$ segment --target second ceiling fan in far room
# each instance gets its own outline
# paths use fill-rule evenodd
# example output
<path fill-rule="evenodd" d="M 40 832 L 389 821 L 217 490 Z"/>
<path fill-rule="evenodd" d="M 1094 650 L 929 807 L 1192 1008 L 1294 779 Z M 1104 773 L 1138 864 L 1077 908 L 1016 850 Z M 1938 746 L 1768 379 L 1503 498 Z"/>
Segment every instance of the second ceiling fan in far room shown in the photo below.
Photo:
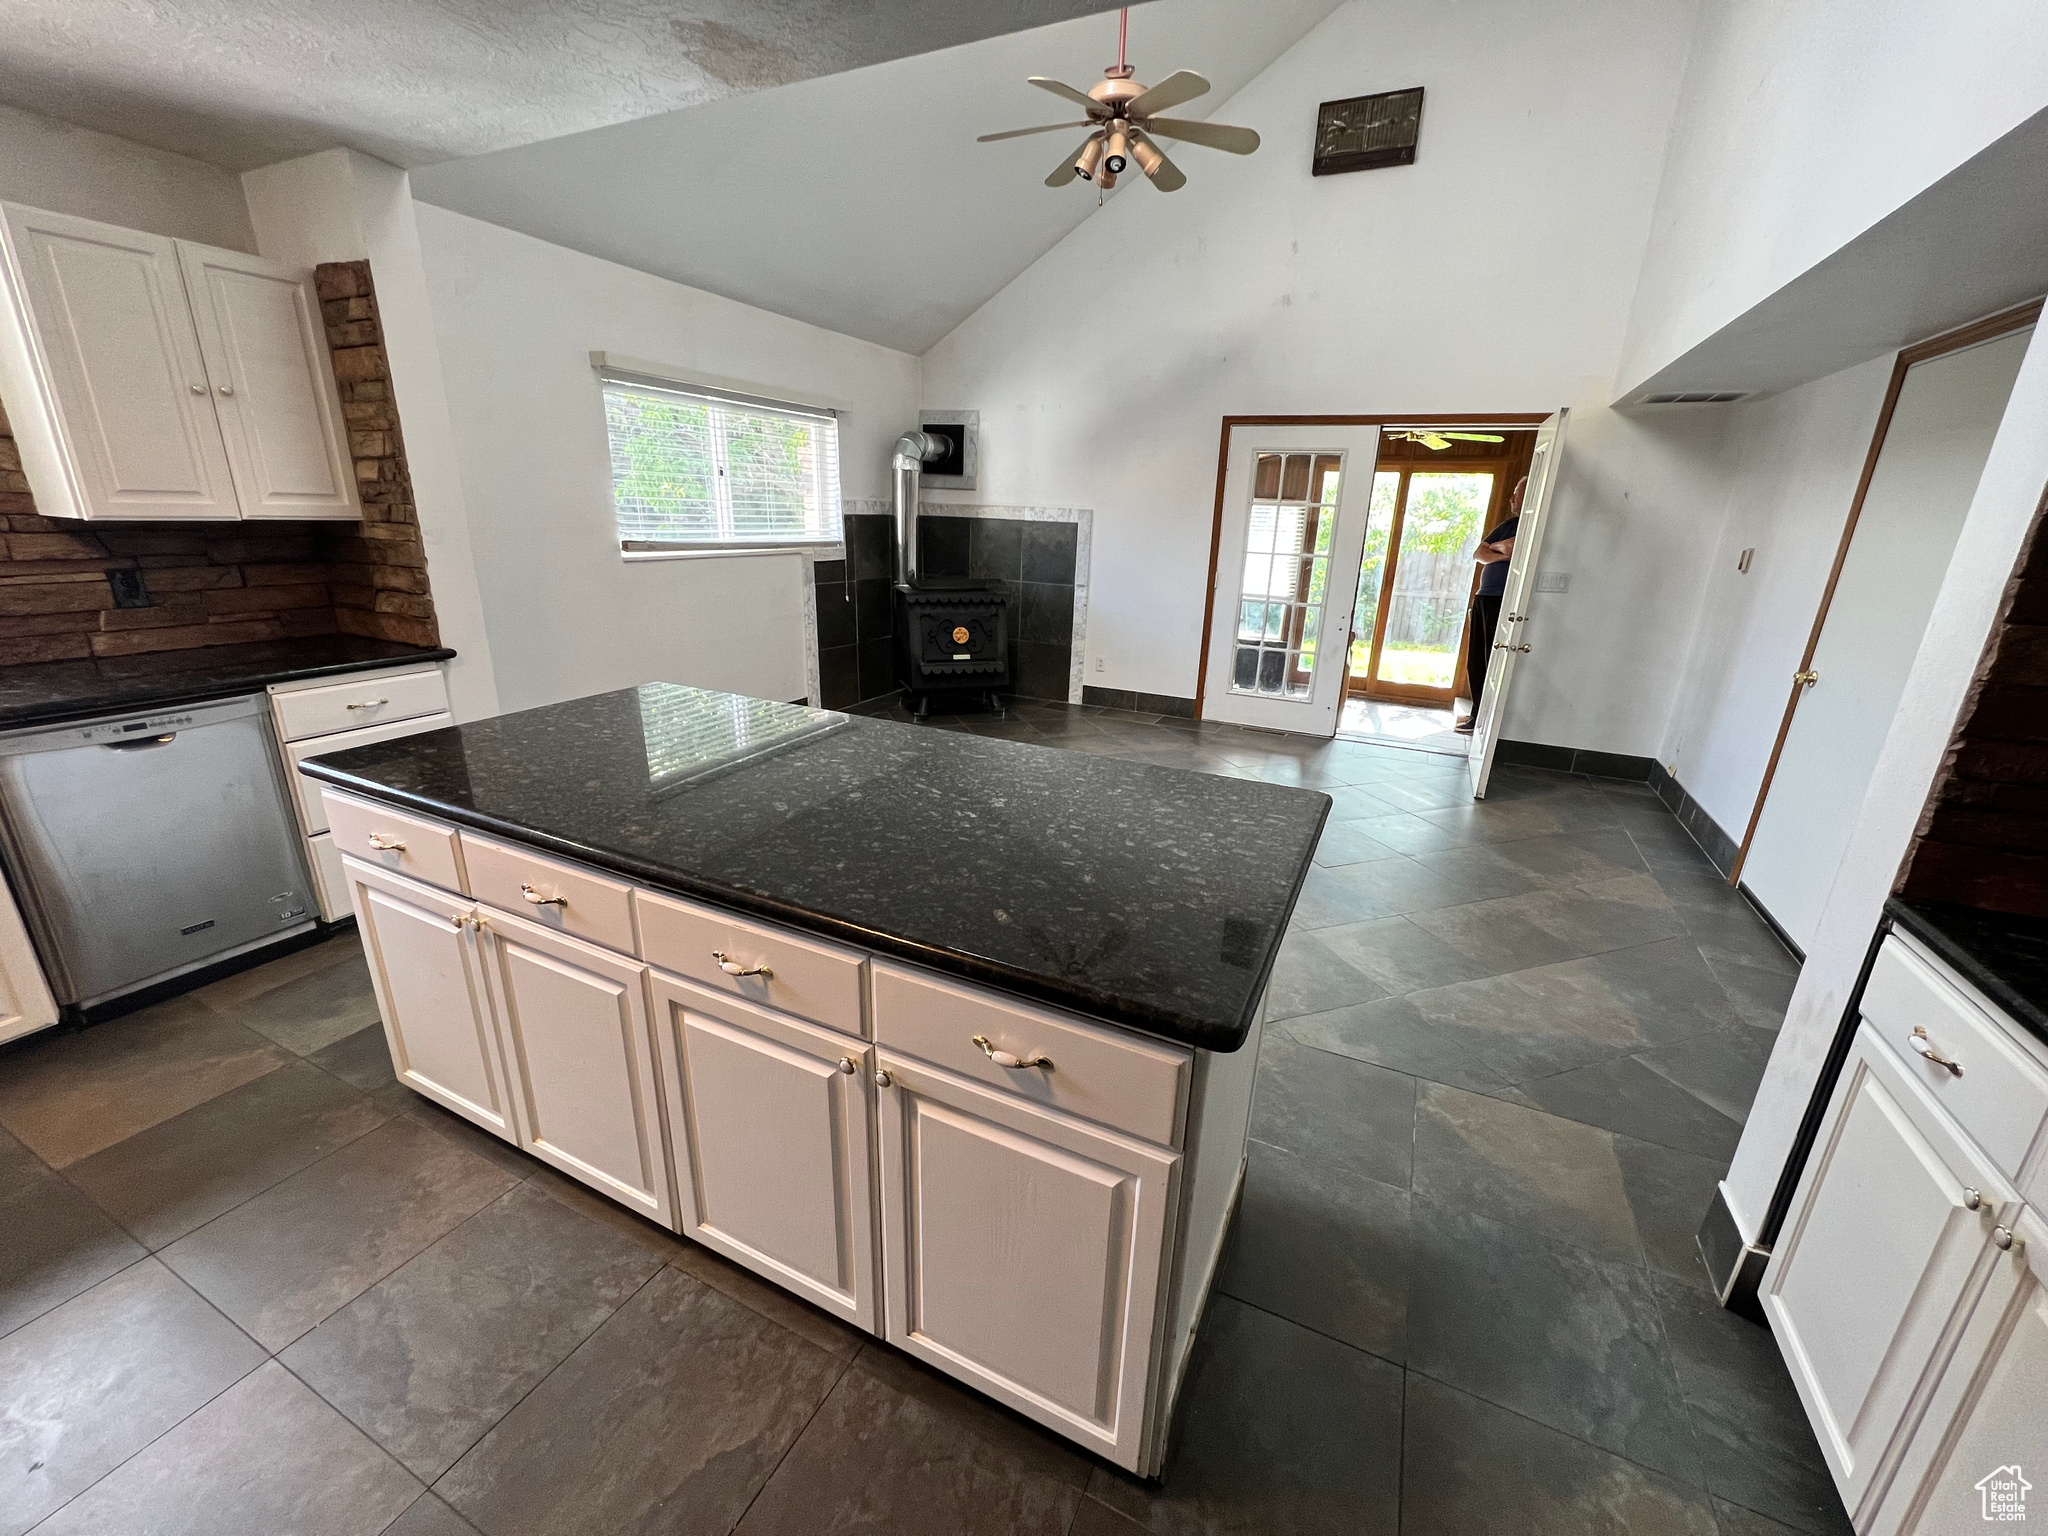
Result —
<path fill-rule="evenodd" d="M 1259 148 L 1259 135 L 1251 129 L 1155 115 L 1204 94 L 1211 87 L 1206 79 L 1193 71 L 1179 70 L 1149 88 L 1134 79 L 1135 69 L 1126 62 L 1128 8 L 1120 12 L 1118 62 L 1104 71 L 1104 79 L 1084 92 L 1048 77 L 1032 76 L 1029 83 L 1081 105 L 1087 112 L 1083 120 L 981 135 L 977 142 L 989 142 L 1072 128 L 1092 129 L 1077 154 L 1064 158 L 1044 184 L 1057 188 L 1077 179 L 1091 181 L 1101 190 L 1111 189 L 1131 158 L 1159 190 L 1170 192 L 1186 185 L 1186 175 L 1157 147 L 1155 136 L 1245 155 Z"/>

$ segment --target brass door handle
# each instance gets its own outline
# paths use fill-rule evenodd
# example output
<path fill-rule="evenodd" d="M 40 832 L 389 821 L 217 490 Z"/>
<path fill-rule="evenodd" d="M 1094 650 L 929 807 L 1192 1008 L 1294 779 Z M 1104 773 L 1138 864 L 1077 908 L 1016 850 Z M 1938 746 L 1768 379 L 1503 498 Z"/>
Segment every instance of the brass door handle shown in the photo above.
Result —
<path fill-rule="evenodd" d="M 1816 670 L 1804 670 L 1794 674 L 1793 682 L 1797 686 L 1810 688 L 1816 684 L 1820 677 Z"/>
<path fill-rule="evenodd" d="M 401 839 L 394 839 L 385 834 L 373 832 L 367 836 L 368 845 L 375 851 L 405 851 L 407 844 Z"/>
<path fill-rule="evenodd" d="M 994 1064 L 1009 1069 L 1042 1068 L 1052 1070 L 1054 1064 L 1050 1058 L 1035 1052 L 1026 1058 L 994 1047 L 987 1037 L 977 1034 L 972 1040 Z"/>
<path fill-rule="evenodd" d="M 1924 1059 L 1937 1066 L 1944 1068 L 1953 1076 L 1958 1078 L 1963 1075 L 1963 1068 L 1958 1062 L 1941 1054 L 1931 1043 L 1924 1028 L 1916 1025 L 1908 1042 L 1909 1046 Z"/>
<path fill-rule="evenodd" d="M 526 901 L 537 906 L 556 905 L 565 908 L 568 903 L 566 896 L 543 896 L 531 883 L 522 883 L 520 888 Z"/>
<path fill-rule="evenodd" d="M 722 950 L 713 950 L 711 955 L 724 973 L 734 977 L 741 977 L 757 975 L 767 979 L 773 979 L 773 970 L 765 964 L 748 966 L 730 957 Z"/>

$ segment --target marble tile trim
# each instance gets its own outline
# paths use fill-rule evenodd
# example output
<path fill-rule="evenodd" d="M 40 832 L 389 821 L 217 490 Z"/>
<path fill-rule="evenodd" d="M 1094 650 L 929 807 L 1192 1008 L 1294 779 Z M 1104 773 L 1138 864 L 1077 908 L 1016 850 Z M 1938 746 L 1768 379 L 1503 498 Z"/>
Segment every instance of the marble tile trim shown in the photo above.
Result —
<path fill-rule="evenodd" d="M 1074 605 L 1067 703 L 1082 704 L 1086 653 L 1086 633 L 1089 604 L 1093 509 L 920 501 L 919 516 L 931 516 L 1013 520 L 1031 522 L 1071 523 L 1076 526 Z M 856 505 L 848 501 L 846 511 L 892 510 L 887 502 Z M 815 656 L 815 640 L 813 636 L 810 652 Z"/>

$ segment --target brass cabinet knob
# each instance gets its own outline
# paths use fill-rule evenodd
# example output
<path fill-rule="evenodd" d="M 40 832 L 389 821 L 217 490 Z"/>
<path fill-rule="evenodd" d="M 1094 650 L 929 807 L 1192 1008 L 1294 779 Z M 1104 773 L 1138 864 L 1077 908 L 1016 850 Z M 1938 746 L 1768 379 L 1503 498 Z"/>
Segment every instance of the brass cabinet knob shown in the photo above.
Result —
<path fill-rule="evenodd" d="M 1794 674 L 1793 680 L 1795 684 L 1809 689 L 1819 681 L 1819 673 L 1815 670 L 1804 670 Z"/>
<path fill-rule="evenodd" d="M 1980 1191 L 1972 1187 L 1965 1187 L 1963 1194 L 1963 1204 L 1965 1209 L 1972 1211 L 1978 1211 L 1983 1205 L 1983 1197 Z"/>
<path fill-rule="evenodd" d="M 2009 1228 L 2001 1225 L 1993 1228 L 1991 1240 L 1994 1246 L 2000 1250 L 2010 1252 L 2024 1247 L 2024 1243 L 2015 1237 Z"/>
<path fill-rule="evenodd" d="M 878 1069 L 874 1074 L 874 1082 L 878 1088 L 887 1088 L 892 1086 L 893 1078 L 887 1069 Z"/>
<path fill-rule="evenodd" d="M 856 1072 L 856 1063 L 849 1057 L 843 1057 L 839 1058 L 838 1069 L 842 1074 L 850 1075 Z"/>
<path fill-rule="evenodd" d="M 191 393 L 197 396 L 203 396 L 207 394 L 207 390 L 204 385 L 197 383 L 191 383 L 189 386 Z"/>
<path fill-rule="evenodd" d="M 224 384 L 219 386 L 219 394 L 225 397 L 232 397 L 235 391 L 231 385 Z"/>

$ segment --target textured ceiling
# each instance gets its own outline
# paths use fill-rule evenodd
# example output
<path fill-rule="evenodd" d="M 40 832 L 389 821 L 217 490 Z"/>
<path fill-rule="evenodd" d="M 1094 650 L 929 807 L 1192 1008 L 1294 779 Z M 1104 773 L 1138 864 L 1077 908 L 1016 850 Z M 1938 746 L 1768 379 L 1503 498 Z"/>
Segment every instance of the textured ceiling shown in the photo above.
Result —
<path fill-rule="evenodd" d="M 1084 89 L 1115 59 L 1116 21 L 1103 14 L 414 172 L 413 191 L 420 200 L 851 335 L 921 355 L 1095 210 L 1097 193 L 1085 182 L 1048 190 L 1044 176 L 1084 138 L 1080 130 L 984 145 L 973 142 L 983 132 L 1075 120 L 1075 110 L 1025 82 L 1043 73 Z M 1216 88 L 1174 115 L 1229 120 L 1220 105 L 1333 10 L 1339 0 L 1158 0 L 1131 10 L 1130 57 L 1142 82 L 1188 67 L 1209 77 Z M 1133 170 L 1110 196 L 1201 198 L 1217 152 L 1185 146 L 1170 150 L 1190 180 L 1183 190 L 1163 195 Z M 1308 175 L 1311 145 L 1269 141 L 1254 158 L 1269 175 Z"/>
<path fill-rule="evenodd" d="M 1111 8 L 1111 0 L 471 0 L 0 0 L 0 101 L 241 171 L 343 144 L 409 168 L 495 151 L 779 86 Z"/>

